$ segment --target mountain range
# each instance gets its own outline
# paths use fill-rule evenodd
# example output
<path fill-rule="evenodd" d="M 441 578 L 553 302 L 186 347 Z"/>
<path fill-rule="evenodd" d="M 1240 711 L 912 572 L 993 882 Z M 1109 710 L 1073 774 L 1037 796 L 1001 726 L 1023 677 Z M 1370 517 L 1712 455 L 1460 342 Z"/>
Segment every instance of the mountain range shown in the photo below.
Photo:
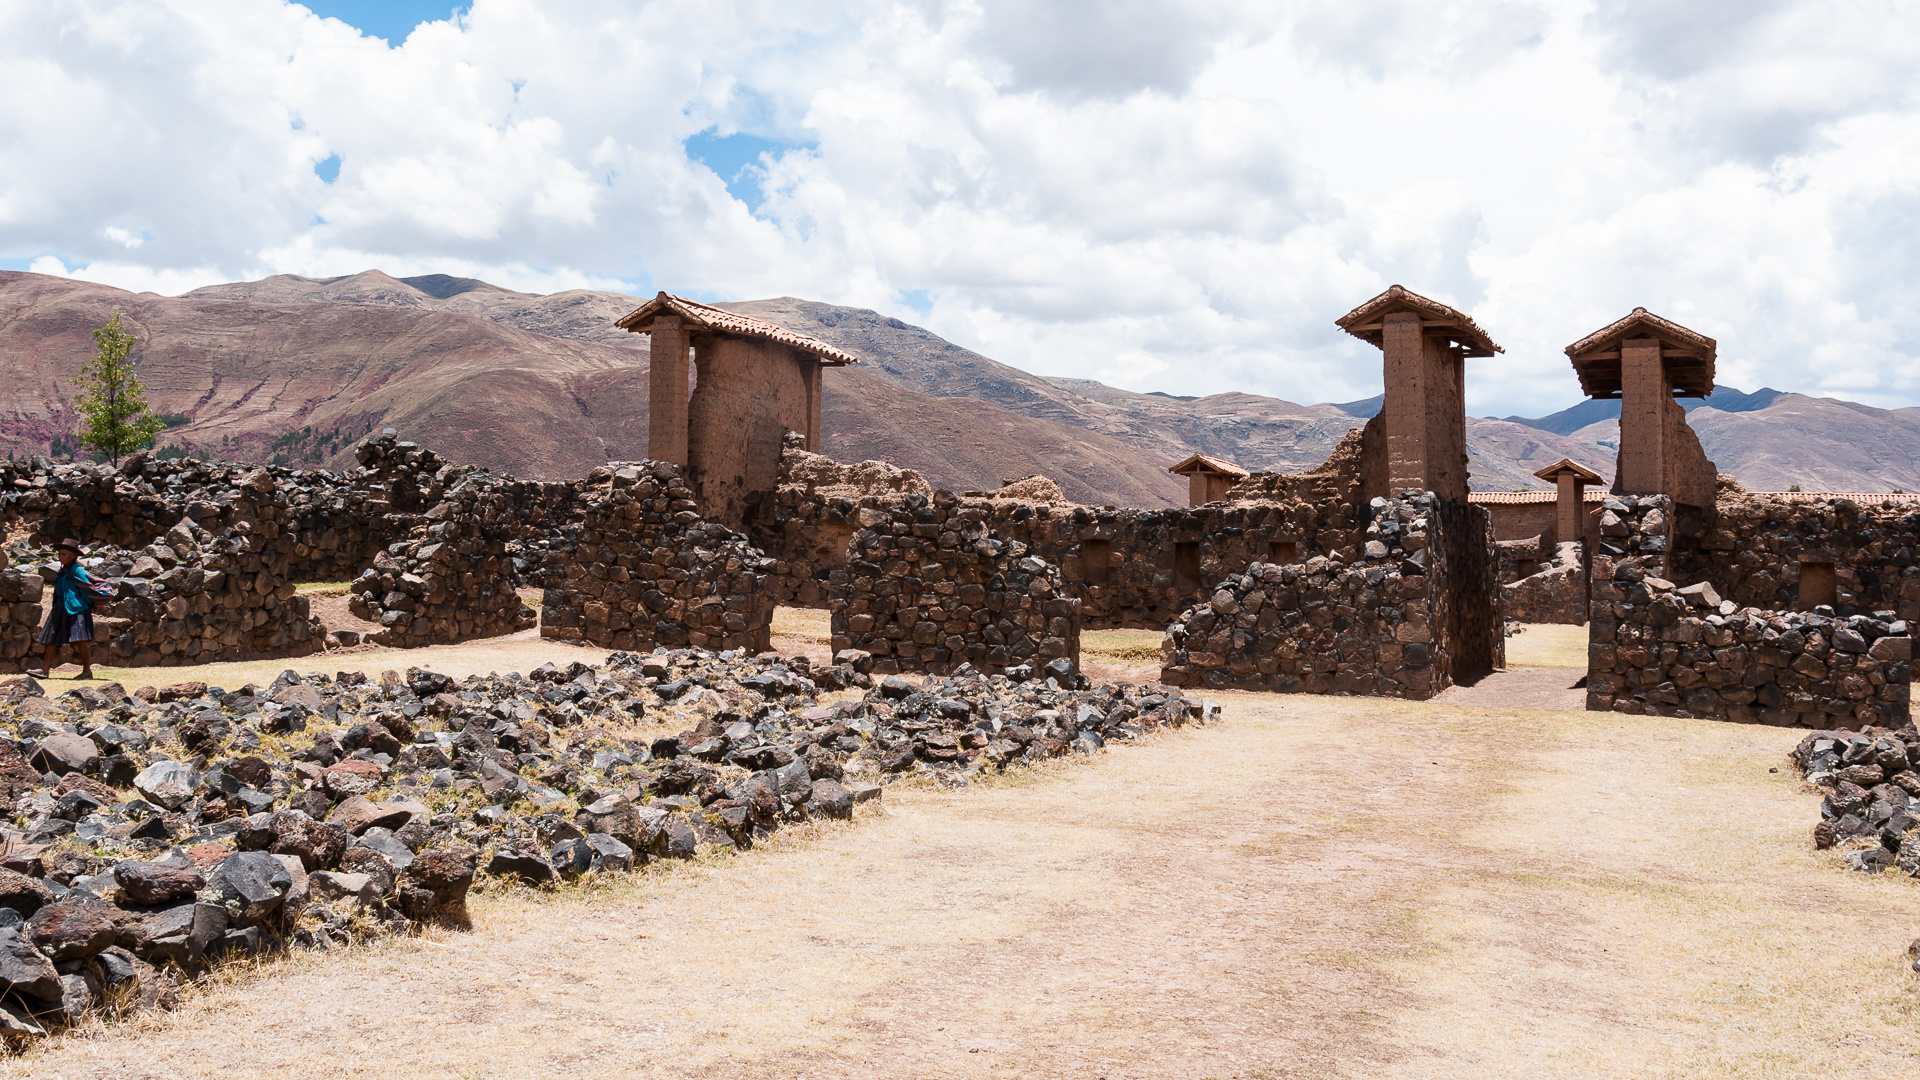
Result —
<path fill-rule="evenodd" d="M 93 349 L 89 332 L 118 307 L 139 343 L 135 354 L 154 409 L 174 424 L 160 440 L 202 454 L 337 467 L 348 464 L 354 439 L 388 425 L 450 457 L 529 477 L 573 477 L 606 460 L 640 458 L 646 450 L 647 340 L 613 326 L 640 298 L 584 289 L 537 296 L 445 274 L 398 279 L 373 271 L 328 280 L 283 276 L 203 288 L 172 298 L 34 274 L 0 271 L 0 355 L 15 378 L 0 390 L 0 453 L 35 454 L 72 429 L 70 378 Z M 1193 398 L 1122 390 L 1091 381 L 1038 376 L 994 361 L 910 324 L 871 311 L 790 298 L 720 304 L 840 346 L 864 362 L 828 372 L 823 391 L 823 451 L 842 460 L 880 459 L 919 470 L 935 485 L 963 491 L 1038 472 L 1053 477 L 1076 502 L 1123 505 L 1179 505 L 1187 485 L 1165 467 L 1197 450 L 1253 469 L 1298 470 L 1320 463 L 1344 434 L 1379 409 L 1379 400 L 1307 405 L 1241 392 Z M 1887 410 L 1766 389 L 1750 394 L 1719 387 L 1707 401 L 1685 403 L 1710 457 L 1753 489 L 1920 490 L 1920 463 L 1906 450 L 1920 433 L 1920 409 Z M 1611 475 L 1619 403 L 1588 401 L 1543 418 L 1468 419 L 1471 482 L 1477 490 L 1544 489 L 1532 471 L 1565 456 Z"/>

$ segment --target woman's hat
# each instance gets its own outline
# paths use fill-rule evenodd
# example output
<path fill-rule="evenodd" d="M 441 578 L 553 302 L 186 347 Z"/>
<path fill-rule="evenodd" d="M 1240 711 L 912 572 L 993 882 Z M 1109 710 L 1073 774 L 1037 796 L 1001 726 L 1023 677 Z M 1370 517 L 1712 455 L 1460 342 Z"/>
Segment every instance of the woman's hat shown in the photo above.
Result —
<path fill-rule="evenodd" d="M 57 547 L 60 549 L 70 550 L 78 554 L 81 550 L 79 543 L 71 537 L 60 541 Z"/>

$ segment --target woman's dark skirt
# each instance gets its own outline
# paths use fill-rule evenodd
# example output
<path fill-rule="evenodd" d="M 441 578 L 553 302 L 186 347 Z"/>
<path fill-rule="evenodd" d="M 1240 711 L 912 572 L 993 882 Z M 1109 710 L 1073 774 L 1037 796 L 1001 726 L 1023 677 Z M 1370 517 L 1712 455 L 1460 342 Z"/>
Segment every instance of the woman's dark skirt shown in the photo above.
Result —
<path fill-rule="evenodd" d="M 70 614 L 59 608 L 50 615 L 37 640 L 41 645 L 58 645 L 79 642 L 91 642 L 94 638 L 94 626 L 91 612 L 87 611 L 76 614 Z"/>

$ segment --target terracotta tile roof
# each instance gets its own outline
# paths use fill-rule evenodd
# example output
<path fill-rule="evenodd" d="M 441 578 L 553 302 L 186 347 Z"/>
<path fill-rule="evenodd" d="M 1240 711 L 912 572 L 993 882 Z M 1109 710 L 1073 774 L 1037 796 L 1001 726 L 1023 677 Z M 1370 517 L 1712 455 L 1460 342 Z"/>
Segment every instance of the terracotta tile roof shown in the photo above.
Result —
<path fill-rule="evenodd" d="M 1210 471 L 1230 476 L 1243 477 L 1250 475 L 1248 471 L 1230 462 L 1209 456 L 1196 453 L 1167 469 L 1170 473 L 1185 475 L 1202 471 Z"/>
<path fill-rule="evenodd" d="M 1625 317 L 1580 339 L 1564 350 L 1576 369 L 1584 393 L 1591 397 L 1613 397 L 1619 395 L 1621 379 L 1620 343 L 1628 337 L 1656 337 L 1666 349 L 1693 355 L 1665 356 L 1667 372 L 1675 387 L 1691 396 L 1705 397 L 1711 394 L 1714 382 L 1717 341 L 1638 307 Z"/>
<path fill-rule="evenodd" d="M 1747 496 L 1776 498 L 1794 502 L 1825 501 L 1844 499 L 1859 503 L 1894 502 L 1908 502 L 1920 500 L 1920 493 L 1869 493 L 1748 491 Z"/>
<path fill-rule="evenodd" d="M 1558 491 L 1490 492 L 1469 492 L 1469 503 L 1501 505 L 1555 503 L 1558 497 Z M 1583 491 L 1583 503 L 1600 503 L 1609 493 L 1605 490 L 1588 488 Z"/>
<path fill-rule="evenodd" d="M 1467 356 L 1488 356 L 1504 352 L 1471 317 L 1449 306 L 1422 296 L 1395 283 L 1387 290 L 1357 307 L 1335 322 L 1343 330 L 1376 346 L 1382 346 L 1382 328 L 1379 322 L 1385 315 L 1403 310 L 1413 311 L 1421 316 L 1425 326 L 1446 328 L 1456 331 L 1456 339 L 1466 350 Z"/>
<path fill-rule="evenodd" d="M 670 313 L 679 315 L 694 328 L 774 341 L 808 353 L 818 358 L 823 365 L 840 366 L 860 363 L 857 357 L 833 346 L 769 322 L 697 302 L 661 291 L 656 297 L 617 321 L 615 325 L 631 332 L 645 332 L 656 316 Z"/>
<path fill-rule="evenodd" d="M 1564 471 L 1570 471 L 1589 484 L 1598 484 L 1606 482 L 1600 474 L 1568 458 L 1563 458 L 1532 474 L 1539 478 L 1557 481 L 1559 474 Z"/>

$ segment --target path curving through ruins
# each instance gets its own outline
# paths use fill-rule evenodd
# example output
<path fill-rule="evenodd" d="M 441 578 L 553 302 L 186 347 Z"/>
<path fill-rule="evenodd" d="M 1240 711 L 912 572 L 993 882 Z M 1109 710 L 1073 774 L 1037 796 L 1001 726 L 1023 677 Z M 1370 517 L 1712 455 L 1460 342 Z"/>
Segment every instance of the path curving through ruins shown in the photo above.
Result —
<path fill-rule="evenodd" d="M 588 894 L 476 896 L 475 928 L 343 954 L 300 954 L 196 996 L 181 1013 L 53 1042 L 0 1066 L 0 1075 L 47 1077 L 658 1076 L 737 1077 L 1854 1076 L 1907 1067 L 1920 1044 L 1905 946 L 1920 930 L 1920 884 L 1845 873 L 1806 842 L 1816 803 L 1780 765 L 1794 732 L 1709 722 L 1262 695 L 1228 695 L 1226 722 L 959 791 L 889 789 L 884 810 L 849 827 L 802 828 L 753 853 L 673 869 Z"/>

